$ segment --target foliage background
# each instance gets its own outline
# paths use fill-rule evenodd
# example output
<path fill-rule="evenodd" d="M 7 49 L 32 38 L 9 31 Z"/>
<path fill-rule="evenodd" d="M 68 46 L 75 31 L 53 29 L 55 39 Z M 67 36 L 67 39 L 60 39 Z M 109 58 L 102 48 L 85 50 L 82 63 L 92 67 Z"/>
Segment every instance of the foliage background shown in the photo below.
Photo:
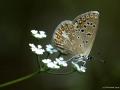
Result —
<path fill-rule="evenodd" d="M 100 22 L 99 29 L 97 35 L 91 54 L 95 57 L 94 61 L 89 62 L 87 68 L 88 68 L 86 73 L 72 73 L 74 74 L 60 76 L 43 73 L 40 74 L 35 77 L 19 83 L 3 88 L 3 90 L 59 90 L 102 90 L 103 88 L 101 87 L 110 86 L 119 86 L 120 88 L 120 56 L 119 58 L 120 52 L 119 54 L 120 48 L 120 30 L 119 26 L 120 22 L 120 10 L 119 12 L 120 7 L 119 2 L 120 4 L 120 0 L 1 0 L 0 3 L 0 82 L 1 84 L 8 81 L 19 78 L 19 77 L 24 76 L 35 71 L 37 69 L 36 62 L 36 57 L 30 50 L 28 46 L 28 42 L 34 41 L 31 36 L 30 31 L 32 29 L 46 30 L 47 33 L 49 37 L 45 42 L 49 43 L 53 32 L 56 26 L 62 21 L 67 19 L 71 20 L 73 19 L 78 15 L 91 10 L 96 10 L 100 12 Z M 105 62 L 106 63 L 102 63 L 98 61 L 102 58 Z"/>

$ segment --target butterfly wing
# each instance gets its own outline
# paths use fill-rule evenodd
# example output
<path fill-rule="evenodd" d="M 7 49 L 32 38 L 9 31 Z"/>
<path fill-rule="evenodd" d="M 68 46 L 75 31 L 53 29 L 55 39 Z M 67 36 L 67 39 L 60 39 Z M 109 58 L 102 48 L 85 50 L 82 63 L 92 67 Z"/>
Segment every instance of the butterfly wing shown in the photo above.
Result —
<path fill-rule="evenodd" d="M 52 39 L 54 46 L 56 46 L 58 49 L 59 50 L 63 53 L 65 54 L 72 53 L 73 49 L 72 51 L 72 41 L 71 43 L 72 39 L 72 36 L 71 35 L 74 30 L 74 27 L 72 21 L 68 20 L 64 20 L 66 21 L 61 22 L 57 27 L 55 30 L 54 34 L 53 35 L 53 41 Z"/>
<path fill-rule="evenodd" d="M 54 34 L 53 35 L 53 42 L 54 46 L 56 46 L 62 53 L 67 54 L 69 53 L 73 55 L 82 54 L 85 56 L 88 56 L 91 50 L 96 34 L 98 25 L 98 21 L 99 13 L 96 11 L 91 11 L 87 12 L 76 17 L 73 21 L 67 20 L 64 21 L 59 24 L 55 30 Z"/>
<path fill-rule="evenodd" d="M 98 26 L 99 17 L 99 13 L 96 11 L 91 11 L 87 12 L 76 17 L 73 21 L 73 22 L 75 29 L 74 30 L 76 31 L 76 35 L 80 37 L 82 41 L 78 41 L 80 42 L 79 45 L 80 43 L 83 51 L 82 52 L 82 53 L 81 52 L 78 47 L 78 49 L 77 49 L 79 53 L 80 54 L 83 54 L 84 56 L 88 56 L 90 52 L 95 39 L 96 34 Z"/>

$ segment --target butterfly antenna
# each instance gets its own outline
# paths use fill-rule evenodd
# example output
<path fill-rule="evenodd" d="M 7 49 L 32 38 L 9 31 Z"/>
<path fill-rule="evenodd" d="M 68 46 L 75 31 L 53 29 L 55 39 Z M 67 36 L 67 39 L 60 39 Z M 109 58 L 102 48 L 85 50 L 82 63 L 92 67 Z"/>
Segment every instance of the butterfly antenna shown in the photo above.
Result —
<path fill-rule="evenodd" d="M 98 62 L 100 62 L 100 63 L 105 63 L 105 60 L 103 59 L 102 58 L 105 58 L 101 55 L 101 53 L 99 52 L 97 53 L 97 57 L 94 57 L 92 56 L 92 57 L 94 60 L 97 60 Z M 98 58 L 100 58 L 98 59 Z M 91 57 L 91 56 L 90 57 Z M 102 57 L 102 58 L 101 57 Z"/>

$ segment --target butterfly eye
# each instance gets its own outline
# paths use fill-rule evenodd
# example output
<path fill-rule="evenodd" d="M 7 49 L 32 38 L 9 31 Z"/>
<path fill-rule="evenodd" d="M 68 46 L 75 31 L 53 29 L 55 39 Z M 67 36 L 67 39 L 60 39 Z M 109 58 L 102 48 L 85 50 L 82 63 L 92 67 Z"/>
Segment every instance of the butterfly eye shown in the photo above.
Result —
<path fill-rule="evenodd" d="M 79 36 L 76 38 L 81 38 Z"/>

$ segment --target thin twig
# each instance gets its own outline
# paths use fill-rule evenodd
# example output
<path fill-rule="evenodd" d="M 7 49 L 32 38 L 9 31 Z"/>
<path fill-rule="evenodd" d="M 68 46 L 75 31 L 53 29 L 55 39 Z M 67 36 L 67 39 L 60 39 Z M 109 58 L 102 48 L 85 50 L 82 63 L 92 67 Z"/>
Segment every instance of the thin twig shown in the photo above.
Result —
<path fill-rule="evenodd" d="M 42 67 L 40 61 L 39 55 L 37 55 L 37 64 L 40 71 Z"/>
<path fill-rule="evenodd" d="M 34 76 L 40 72 L 38 69 L 35 73 L 34 71 L 33 73 L 26 76 L 24 76 L 20 78 L 10 81 L 6 82 L 2 84 L 0 84 L 0 88 L 5 87 L 9 85 L 11 85 L 25 80 L 30 78 Z"/>

